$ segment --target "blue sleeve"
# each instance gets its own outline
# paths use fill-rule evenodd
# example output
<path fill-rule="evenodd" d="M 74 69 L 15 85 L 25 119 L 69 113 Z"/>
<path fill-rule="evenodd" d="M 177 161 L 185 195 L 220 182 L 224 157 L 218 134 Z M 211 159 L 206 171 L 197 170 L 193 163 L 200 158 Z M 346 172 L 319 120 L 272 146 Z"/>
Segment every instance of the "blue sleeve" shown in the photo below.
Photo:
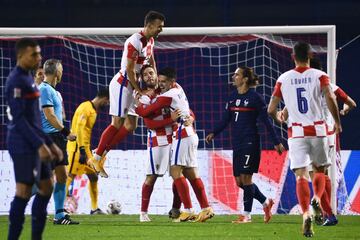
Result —
<path fill-rule="evenodd" d="M 213 132 L 215 137 L 217 135 L 226 128 L 229 123 L 231 119 L 231 113 L 229 109 L 229 105 L 227 101 L 225 107 L 225 108 L 222 114 L 222 117 L 220 122 L 216 124 L 216 126 L 212 132 L 212 134 Z"/>
<path fill-rule="evenodd" d="M 30 143 L 37 150 L 44 142 L 42 137 L 42 132 L 33 127 L 28 121 L 24 115 L 25 113 L 25 105 L 28 100 L 20 96 L 15 96 L 11 94 L 18 90 L 23 93 L 27 90 L 23 86 L 15 87 L 11 86 L 8 90 L 9 90 L 8 97 L 8 105 L 10 110 L 10 114 L 12 119 L 13 126 L 19 131 L 26 141 Z"/>
<path fill-rule="evenodd" d="M 51 88 L 46 87 L 42 87 L 39 89 L 40 93 L 40 103 L 41 107 L 47 107 L 54 106 L 53 98 L 52 93 L 50 89 Z"/>
<path fill-rule="evenodd" d="M 261 122 L 262 122 L 265 124 L 266 128 L 270 134 L 270 136 L 275 146 L 276 145 L 281 144 L 279 139 L 275 132 L 275 130 L 271 122 L 267 113 L 267 107 L 265 102 L 261 95 L 258 98 L 257 110 L 259 114 L 259 116 L 258 116 Z"/>

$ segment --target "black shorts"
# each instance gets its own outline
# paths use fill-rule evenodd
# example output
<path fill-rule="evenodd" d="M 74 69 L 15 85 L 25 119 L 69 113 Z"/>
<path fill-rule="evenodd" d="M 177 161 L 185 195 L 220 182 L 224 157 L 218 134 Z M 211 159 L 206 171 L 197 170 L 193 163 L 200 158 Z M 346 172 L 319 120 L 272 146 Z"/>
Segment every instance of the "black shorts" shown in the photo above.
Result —
<path fill-rule="evenodd" d="M 51 170 L 49 164 L 41 162 L 39 157 L 37 153 L 28 153 L 26 154 L 10 154 L 14 164 L 15 179 L 17 183 L 22 183 L 26 184 L 31 185 L 45 179 L 50 179 L 51 175 L 52 175 Z"/>
<path fill-rule="evenodd" d="M 259 168 L 261 154 L 260 145 L 259 141 L 255 141 L 253 142 L 247 146 L 233 151 L 233 174 L 235 177 L 240 175 L 241 174 L 250 174 L 257 173 Z"/>
<path fill-rule="evenodd" d="M 51 169 L 54 170 L 57 166 L 64 165 L 68 165 L 68 160 L 66 148 L 67 141 L 61 133 L 57 132 L 58 133 L 51 133 L 47 134 L 58 147 L 62 150 L 63 154 L 63 161 L 55 161 L 51 162 Z"/>

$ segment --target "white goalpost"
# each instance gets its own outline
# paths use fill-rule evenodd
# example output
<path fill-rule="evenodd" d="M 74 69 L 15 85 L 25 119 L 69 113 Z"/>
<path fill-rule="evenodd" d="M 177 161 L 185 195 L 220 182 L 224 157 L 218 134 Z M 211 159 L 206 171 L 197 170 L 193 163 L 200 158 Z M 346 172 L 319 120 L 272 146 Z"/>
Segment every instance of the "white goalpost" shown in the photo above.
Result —
<path fill-rule="evenodd" d="M 161 49 L 176 49 L 177 38 L 181 36 L 195 36 L 195 40 L 187 39 L 177 41 L 182 43 L 179 48 L 185 48 L 189 47 L 193 48 L 202 47 L 201 52 L 207 58 L 206 61 L 210 61 L 210 66 L 217 65 L 220 76 L 223 71 L 223 68 L 227 68 L 225 75 L 229 76 L 230 72 L 230 58 L 240 59 L 236 52 L 242 49 L 237 40 L 230 38 L 229 43 L 206 41 L 196 36 L 205 36 L 204 39 L 208 36 L 240 36 L 251 35 L 257 38 L 262 39 L 284 48 L 290 49 L 296 41 L 294 40 L 285 40 L 280 43 L 277 38 L 272 35 L 286 35 L 319 34 L 326 35 L 326 44 L 321 52 L 325 55 L 326 51 L 327 68 L 327 72 L 332 82 L 336 84 L 336 27 L 333 25 L 321 25 L 319 26 L 267 26 L 245 27 L 165 27 L 159 37 L 173 37 L 175 43 L 169 43 L 165 41 L 161 43 Z M 107 85 L 106 78 L 109 83 L 111 75 L 119 65 L 116 59 L 120 59 L 115 50 L 121 49 L 121 43 L 127 38 L 115 39 L 112 37 L 107 38 L 106 36 L 129 36 L 134 33 L 142 30 L 142 28 L 0 28 L 0 39 L 8 39 L 29 36 L 41 38 L 49 36 L 64 40 L 67 50 L 77 64 L 79 64 L 85 75 L 89 76 L 89 81 L 97 86 Z M 337 180 L 336 160 L 334 157 L 330 170 L 330 177 L 332 181 L 332 194 L 331 203 L 332 207 L 336 212 L 337 206 Z M 272 65 L 272 59 L 266 56 L 261 61 L 263 71 L 262 74 L 271 76 L 271 81 L 269 84 L 265 83 L 263 87 L 267 91 L 273 87 L 274 82 L 278 76 L 274 75 L 269 69 Z M 256 56 L 248 55 L 247 50 L 256 51 L 266 51 L 266 48 L 261 48 L 257 46 L 247 45 L 243 55 L 256 66 L 258 60 Z M 221 50 L 213 50 L 208 46 L 226 46 L 229 52 L 227 56 L 222 56 Z M 89 69 L 98 63 L 100 69 L 103 65 L 104 72 L 96 67 L 96 74 L 92 73 Z M 106 59 L 108 48 L 113 48 L 112 56 L 110 60 Z M 141 127 L 140 132 L 136 132 L 134 136 L 140 136 L 143 138 L 146 133 Z M 205 131 L 200 128 L 198 131 L 200 138 L 205 139 Z M 95 50 L 86 48 L 97 42 L 101 42 Z M 185 76 L 195 75 L 186 67 L 184 67 Z M 10 63 L 6 66 L 0 63 L 0 70 L 7 68 L 11 65 Z M 4 86 L 6 76 L 0 76 L 1 83 Z M 3 52 L 0 47 L 0 57 L 3 58 Z M 166 56 L 162 56 L 164 62 L 168 60 Z M 269 61 L 270 67 L 263 62 Z M 221 148 L 222 145 L 220 145 L 213 148 Z M 188 56 L 184 53 L 185 60 Z M 203 143 L 204 149 L 206 149 L 205 143 Z M 155 50 L 157 47 L 157 43 L 155 43 Z M 214 53 L 218 54 L 214 58 Z M 172 56 L 171 58 L 175 58 L 178 56 Z M 283 133 L 283 128 L 279 130 Z M 206 105 L 206 102 L 200 104 Z"/>

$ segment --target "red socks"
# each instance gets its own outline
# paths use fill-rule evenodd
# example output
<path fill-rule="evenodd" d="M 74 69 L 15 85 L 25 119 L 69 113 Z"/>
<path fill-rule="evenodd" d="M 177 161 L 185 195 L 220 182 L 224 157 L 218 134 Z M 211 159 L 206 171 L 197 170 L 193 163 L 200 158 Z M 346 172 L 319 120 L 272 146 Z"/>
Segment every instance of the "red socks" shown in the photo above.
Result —
<path fill-rule="evenodd" d="M 179 209 L 181 208 L 181 200 L 177 190 L 176 187 L 175 183 L 173 182 L 172 186 L 173 196 L 173 203 L 172 208 Z"/>
<path fill-rule="evenodd" d="M 97 155 L 102 156 L 102 155 L 107 147 L 111 142 L 114 137 L 118 131 L 118 129 L 112 125 L 109 125 L 103 132 L 101 136 L 100 141 L 97 148 L 96 153 Z"/>
<path fill-rule="evenodd" d="M 181 177 L 173 181 L 176 187 L 178 193 L 180 197 L 181 201 L 184 204 L 184 208 L 187 209 L 191 209 L 192 207 L 191 199 L 190 198 L 189 187 L 185 178 L 183 177 Z"/>
<path fill-rule="evenodd" d="M 196 179 L 190 181 L 190 182 L 198 200 L 199 204 L 200 204 L 201 208 L 205 208 L 209 207 L 209 206 L 206 194 L 202 180 L 200 178 L 196 178 Z"/>
<path fill-rule="evenodd" d="M 309 208 L 310 200 L 310 190 L 308 181 L 304 178 L 301 178 L 296 181 L 296 192 L 298 201 L 303 213 L 308 212 Z"/>
<path fill-rule="evenodd" d="M 331 206 L 331 201 L 330 203 L 331 197 L 331 181 L 329 177 L 325 175 L 325 190 L 321 198 L 321 206 L 324 212 L 329 216 L 333 214 L 333 212 Z"/>
<path fill-rule="evenodd" d="M 143 212 L 147 212 L 150 200 L 151 195 L 153 190 L 153 186 L 146 185 L 145 182 L 142 187 L 142 194 L 141 211 Z"/>
<path fill-rule="evenodd" d="M 314 195 L 321 199 L 322 196 L 324 192 L 325 188 L 325 175 L 326 174 L 317 172 L 318 173 L 314 173 L 313 182 Z"/>
<path fill-rule="evenodd" d="M 117 132 L 110 142 L 109 145 L 106 146 L 106 150 L 109 151 L 111 149 L 112 149 L 126 137 L 130 132 L 123 126 L 117 131 Z"/>

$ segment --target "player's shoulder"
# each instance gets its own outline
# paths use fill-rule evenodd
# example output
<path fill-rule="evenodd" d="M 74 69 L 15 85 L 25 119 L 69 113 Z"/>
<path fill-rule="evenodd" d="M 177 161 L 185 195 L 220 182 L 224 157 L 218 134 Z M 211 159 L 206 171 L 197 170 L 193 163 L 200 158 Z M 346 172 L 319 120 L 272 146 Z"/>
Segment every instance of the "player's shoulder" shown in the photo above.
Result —
<path fill-rule="evenodd" d="M 126 44 L 130 43 L 136 47 L 137 46 L 141 44 L 141 40 L 143 36 L 139 33 L 135 33 L 133 34 L 126 40 L 125 44 Z"/>

